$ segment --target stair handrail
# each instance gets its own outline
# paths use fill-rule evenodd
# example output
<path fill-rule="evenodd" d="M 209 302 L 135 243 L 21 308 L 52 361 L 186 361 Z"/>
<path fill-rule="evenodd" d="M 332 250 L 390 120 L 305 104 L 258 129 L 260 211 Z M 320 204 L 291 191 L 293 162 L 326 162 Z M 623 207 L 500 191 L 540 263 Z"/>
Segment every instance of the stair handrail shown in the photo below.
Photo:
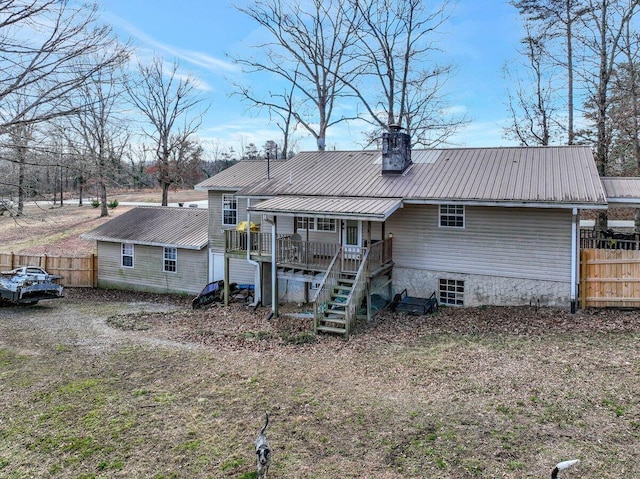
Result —
<path fill-rule="evenodd" d="M 330 298 L 330 289 L 335 285 L 340 274 L 339 268 L 340 263 L 337 259 L 341 257 L 342 251 L 341 246 L 336 252 L 325 273 L 317 289 L 312 301 L 314 305 L 314 318 L 315 328 L 317 328 L 319 315 L 323 312 L 326 307 L 326 304 Z M 324 306 L 320 306 L 319 303 L 324 304 Z M 325 299 L 321 300 L 323 296 Z"/>
<path fill-rule="evenodd" d="M 345 302 L 346 318 L 345 329 L 346 327 L 345 338 L 349 337 L 352 324 L 357 316 L 357 311 L 366 291 L 368 272 L 368 267 L 369 263 L 368 258 L 370 250 L 369 248 L 363 248 L 363 253 L 360 266 L 354 280 L 352 288 Z"/>

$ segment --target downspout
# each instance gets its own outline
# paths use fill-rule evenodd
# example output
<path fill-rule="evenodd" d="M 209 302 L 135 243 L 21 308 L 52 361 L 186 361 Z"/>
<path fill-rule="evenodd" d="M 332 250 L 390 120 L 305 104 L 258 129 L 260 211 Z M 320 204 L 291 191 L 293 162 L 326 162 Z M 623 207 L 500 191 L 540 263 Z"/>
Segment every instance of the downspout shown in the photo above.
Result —
<path fill-rule="evenodd" d="M 277 274 L 277 255 L 276 226 L 275 217 L 273 221 L 263 216 L 265 222 L 271 223 L 271 242 L 272 260 L 271 275 L 272 311 L 270 317 L 278 316 L 278 297 Z"/>
<path fill-rule="evenodd" d="M 578 213 L 577 208 L 573 208 L 572 213 L 571 245 L 571 269 L 570 302 L 571 313 L 574 314 L 576 311 L 577 285 L 578 271 L 579 264 L 577 259 L 578 253 Z"/>
<path fill-rule="evenodd" d="M 251 259 L 251 215 L 249 211 L 251 199 L 247 197 L 247 261 L 256 267 L 254 293 L 254 303 L 250 306 L 255 306 L 261 303 L 261 272 L 259 263 Z"/>

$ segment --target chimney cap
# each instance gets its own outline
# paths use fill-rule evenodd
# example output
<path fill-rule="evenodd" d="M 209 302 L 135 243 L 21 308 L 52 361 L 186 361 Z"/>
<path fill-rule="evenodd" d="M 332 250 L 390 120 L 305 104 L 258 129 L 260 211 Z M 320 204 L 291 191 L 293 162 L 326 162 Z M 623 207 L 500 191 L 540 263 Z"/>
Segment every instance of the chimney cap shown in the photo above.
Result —
<path fill-rule="evenodd" d="M 402 130 L 404 129 L 400 124 L 392 123 L 394 124 L 389 124 L 389 127 L 388 125 L 389 130 L 393 132 Z"/>

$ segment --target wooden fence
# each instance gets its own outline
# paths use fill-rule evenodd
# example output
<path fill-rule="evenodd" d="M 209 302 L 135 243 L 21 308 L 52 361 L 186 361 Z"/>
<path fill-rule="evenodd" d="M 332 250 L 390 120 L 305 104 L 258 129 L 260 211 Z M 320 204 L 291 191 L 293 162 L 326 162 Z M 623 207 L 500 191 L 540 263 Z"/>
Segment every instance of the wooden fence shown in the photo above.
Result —
<path fill-rule="evenodd" d="M 9 253 L 0 253 L 0 271 L 10 270 L 20 266 L 39 266 L 45 269 L 49 274 L 62 276 L 59 283 L 66 287 L 97 287 L 97 270 L 98 262 L 95 254 L 82 257 L 50 256 L 45 254 L 41 255 L 29 255 Z"/>
<path fill-rule="evenodd" d="M 640 307 L 640 249 L 620 249 L 582 248 L 581 253 L 581 307 Z"/>

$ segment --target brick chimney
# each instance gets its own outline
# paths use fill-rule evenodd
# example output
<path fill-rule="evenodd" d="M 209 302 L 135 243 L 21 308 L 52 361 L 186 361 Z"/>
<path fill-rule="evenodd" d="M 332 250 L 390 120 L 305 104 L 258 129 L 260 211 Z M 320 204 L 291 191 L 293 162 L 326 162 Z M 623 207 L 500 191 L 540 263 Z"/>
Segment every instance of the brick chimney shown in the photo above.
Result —
<path fill-rule="evenodd" d="M 402 128 L 398 125 L 390 125 L 388 132 L 383 133 L 382 138 L 382 174 L 402 174 L 411 164 L 411 143 L 409 135 L 400 131 Z"/>

